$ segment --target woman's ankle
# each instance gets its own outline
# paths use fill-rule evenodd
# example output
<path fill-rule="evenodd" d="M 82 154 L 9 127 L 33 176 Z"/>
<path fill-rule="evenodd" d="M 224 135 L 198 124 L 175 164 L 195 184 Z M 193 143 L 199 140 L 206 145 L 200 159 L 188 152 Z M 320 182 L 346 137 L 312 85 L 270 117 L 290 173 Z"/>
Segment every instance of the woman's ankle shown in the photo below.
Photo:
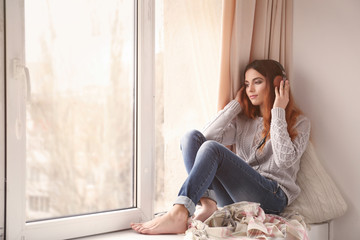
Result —
<path fill-rule="evenodd" d="M 217 205 L 215 201 L 209 198 L 204 198 L 200 199 L 201 206 L 196 213 L 194 217 L 195 220 L 199 220 L 203 222 L 207 219 L 217 210 L 218 210 Z"/>
<path fill-rule="evenodd" d="M 187 219 L 189 215 L 189 213 L 186 207 L 182 204 L 175 204 L 169 212 L 171 214 L 175 217 L 185 218 Z"/>
<path fill-rule="evenodd" d="M 202 207 L 211 208 L 216 208 L 217 210 L 217 203 L 212 199 L 204 197 L 203 196 L 200 200 L 200 202 L 202 206 Z"/>

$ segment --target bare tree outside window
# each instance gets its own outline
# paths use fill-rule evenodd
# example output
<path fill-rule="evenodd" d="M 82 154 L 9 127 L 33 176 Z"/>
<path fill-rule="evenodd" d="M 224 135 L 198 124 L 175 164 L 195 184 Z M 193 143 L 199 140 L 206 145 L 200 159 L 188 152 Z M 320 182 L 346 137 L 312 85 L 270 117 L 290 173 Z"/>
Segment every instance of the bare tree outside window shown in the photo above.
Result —
<path fill-rule="evenodd" d="M 27 106 L 27 183 L 26 187 L 27 199 L 27 221 L 128 208 L 134 206 L 134 176 L 133 172 L 134 126 L 134 2 L 125 0 L 90 1 L 82 0 L 69 1 L 57 0 L 25 0 L 26 62 L 31 74 L 31 99 Z"/>

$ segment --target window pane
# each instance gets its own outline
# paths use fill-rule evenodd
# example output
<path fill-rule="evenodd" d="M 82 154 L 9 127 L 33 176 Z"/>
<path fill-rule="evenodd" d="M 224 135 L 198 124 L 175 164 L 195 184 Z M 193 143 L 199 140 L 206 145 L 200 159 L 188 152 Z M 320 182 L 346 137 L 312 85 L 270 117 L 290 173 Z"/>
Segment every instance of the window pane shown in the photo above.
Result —
<path fill-rule="evenodd" d="M 26 196 L 27 221 L 98 212 L 133 207 L 134 203 L 134 111 L 134 2 L 126 0 L 26 0 L 25 4 L 26 64 L 29 68 L 31 77 L 31 98 L 27 106 L 27 131 L 26 161 L 27 175 Z"/>
<path fill-rule="evenodd" d="M 216 112 L 217 104 L 218 89 L 220 36 L 221 10 L 222 0 L 216 0 L 184 0 L 157 0 L 155 13 L 156 19 L 156 136 L 156 193 L 155 212 L 168 210 L 175 199 L 181 186 L 187 175 L 183 162 L 180 147 L 180 139 L 185 132 L 192 129 L 202 130 L 204 126 Z"/>

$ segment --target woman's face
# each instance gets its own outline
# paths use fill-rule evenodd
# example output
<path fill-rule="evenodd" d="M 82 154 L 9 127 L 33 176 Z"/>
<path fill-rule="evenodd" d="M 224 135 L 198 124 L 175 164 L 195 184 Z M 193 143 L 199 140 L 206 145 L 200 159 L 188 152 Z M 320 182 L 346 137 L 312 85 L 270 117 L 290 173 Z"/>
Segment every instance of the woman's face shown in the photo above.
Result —
<path fill-rule="evenodd" d="M 265 98 L 266 92 L 266 81 L 265 77 L 254 69 L 249 69 L 245 74 L 245 81 L 246 93 L 249 99 L 253 105 L 262 107 Z"/>

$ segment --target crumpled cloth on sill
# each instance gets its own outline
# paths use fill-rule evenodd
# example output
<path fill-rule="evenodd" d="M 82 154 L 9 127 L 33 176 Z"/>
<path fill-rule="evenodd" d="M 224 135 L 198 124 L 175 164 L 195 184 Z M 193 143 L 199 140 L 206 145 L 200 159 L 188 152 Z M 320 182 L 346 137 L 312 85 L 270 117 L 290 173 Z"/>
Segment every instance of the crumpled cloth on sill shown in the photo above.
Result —
<path fill-rule="evenodd" d="M 238 240 L 261 239 L 269 239 L 273 240 L 277 239 L 298 240 L 309 240 L 305 223 L 301 215 L 297 214 L 284 218 L 277 215 L 267 214 L 263 210 L 258 203 L 246 202 L 239 202 L 227 206 L 213 213 L 204 223 L 200 221 L 192 219 L 189 225 L 189 229 L 185 232 L 185 240 L 210 240 L 231 239 Z"/>

